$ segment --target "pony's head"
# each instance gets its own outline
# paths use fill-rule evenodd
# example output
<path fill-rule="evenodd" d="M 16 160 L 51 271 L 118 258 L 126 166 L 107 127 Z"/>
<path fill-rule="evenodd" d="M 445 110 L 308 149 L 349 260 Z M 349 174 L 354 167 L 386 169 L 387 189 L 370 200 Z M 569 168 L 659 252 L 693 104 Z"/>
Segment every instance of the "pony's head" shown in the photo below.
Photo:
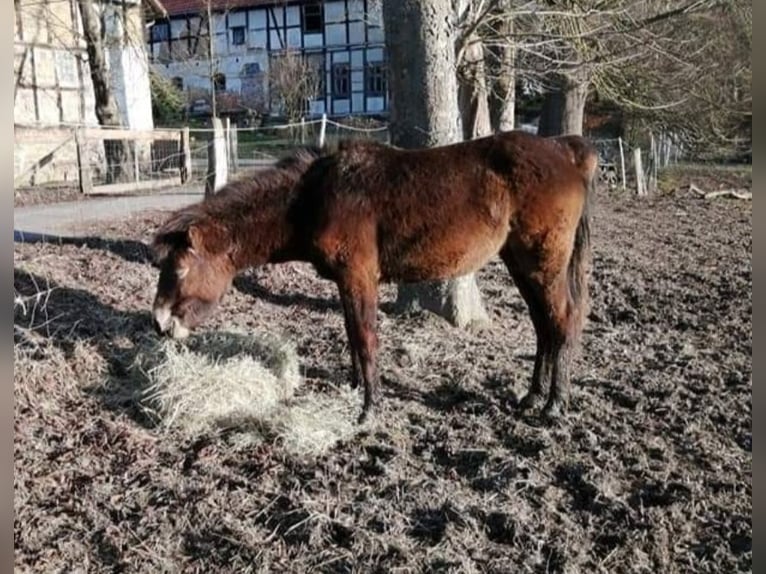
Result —
<path fill-rule="evenodd" d="M 155 258 L 160 270 L 159 280 L 153 306 L 153 320 L 156 331 L 174 338 L 182 338 L 207 318 L 216 307 L 237 273 L 232 259 L 234 246 L 229 230 L 194 206 L 177 212 L 158 230 L 153 243 Z"/>

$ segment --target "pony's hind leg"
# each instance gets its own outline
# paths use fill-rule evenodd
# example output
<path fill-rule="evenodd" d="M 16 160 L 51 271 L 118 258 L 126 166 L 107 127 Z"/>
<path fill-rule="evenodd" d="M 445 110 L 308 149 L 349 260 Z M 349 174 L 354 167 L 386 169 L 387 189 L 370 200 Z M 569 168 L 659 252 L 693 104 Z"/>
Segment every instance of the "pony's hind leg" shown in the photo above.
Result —
<path fill-rule="evenodd" d="M 561 415 L 567 403 L 570 378 L 570 365 L 572 350 L 579 335 L 580 326 L 578 301 L 572 298 L 568 281 L 567 265 L 556 258 L 549 258 L 523 267 L 519 262 L 529 260 L 521 249 L 515 256 L 511 250 L 504 250 L 501 256 L 506 263 L 522 296 L 527 303 L 537 336 L 537 352 L 530 390 L 520 403 L 521 409 L 537 406 L 543 396 L 545 382 L 550 381 L 547 400 L 542 415 L 549 419 L 555 419 Z"/>
<path fill-rule="evenodd" d="M 568 403 L 570 382 L 570 368 L 573 354 L 582 332 L 583 326 L 589 307 L 588 282 L 588 268 L 590 260 L 589 225 L 587 210 L 584 209 L 575 232 L 574 243 L 564 266 L 555 265 L 553 261 L 548 261 L 550 270 L 559 270 L 549 273 L 545 291 L 547 303 L 547 307 L 550 311 L 550 322 L 553 335 L 551 341 L 552 378 L 548 399 L 542 414 L 550 419 L 555 419 L 560 415 Z"/>
<path fill-rule="evenodd" d="M 548 304 L 552 334 L 549 358 L 552 370 L 551 382 L 547 401 L 542 412 L 544 417 L 551 420 L 559 418 L 568 405 L 570 381 L 570 367 L 574 345 L 578 335 L 578 321 L 574 305 L 568 294 L 568 287 L 565 280 L 556 282 L 548 291 Z"/>
<path fill-rule="evenodd" d="M 356 348 L 352 343 L 352 339 L 355 335 L 355 330 L 353 326 L 353 321 L 352 317 L 353 313 L 350 303 L 350 298 L 345 298 L 341 295 L 341 301 L 344 317 L 344 321 L 352 362 L 351 388 L 356 390 L 362 377 L 360 360 Z"/>
<path fill-rule="evenodd" d="M 548 384 L 551 376 L 550 345 L 551 335 L 542 290 L 521 268 L 515 261 L 510 250 L 505 249 L 500 254 L 528 308 L 536 336 L 536 351 L 533 372 L 529 389 L 527 393 L 519 402 L 519 409 L 524 410 L 536 407 L 542 401 L 545 388 Z"/>
<path fill-rule="evenodd" d="M 542 415 L 549 419 L 558 418 L 566 406 L 570 379 L 570 369 L 571 351 L 577 334 L 575 314 L 567 294 L 565 281 L 558 279 L 551 286 L 540 285 L 526 276 L 516 276 L 515 280 L 530 309 L 537 336 L 537 350 L 531 386 L 529 392 L 520 402 L 520 409 L 525 409 L 537 406 L 543 396 L 544 386 L 548 383 L 548 397 Z"/>
<path fill-rule="evenodd" d="M 339 290 L 347 323 L 352 359 L 364 385 L 364 400 L 362 412 L 359 418 L 360 423 L 365 422 L 373 413 L 379 394 L 379 385 L 377 369 L 377 350 L 378 346 L 377 327 L 378 286 L 376 281 L 366 277 L 351 276 L 340 277 L 338 282 Z"/>

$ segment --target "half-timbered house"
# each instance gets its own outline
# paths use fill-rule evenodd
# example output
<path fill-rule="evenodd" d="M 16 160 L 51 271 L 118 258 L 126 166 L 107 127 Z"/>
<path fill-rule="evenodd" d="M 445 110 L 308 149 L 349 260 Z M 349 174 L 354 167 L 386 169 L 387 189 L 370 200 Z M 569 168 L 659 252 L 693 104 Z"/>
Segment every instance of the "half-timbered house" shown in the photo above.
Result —
<path fill-rule="evenodd" d="M 380 0 L 162 0 L 169 18 L 154 22 L 148 36 L 150 58 L 156 70 L 186 92 L 191 101 L 196 93 L 203 98 L 214 90 L 223 100 L 232 95 L 240 100 L 244 106 L 279 114 L 269 97 L 270 70 L 276 60 L 288 52 L 300 53 L 316 71 L 319 79 L 317 89 L 306 105 L 308 115 L 326 114 L 330 116 L 386 114 L 388 107 L 385 48 Z"/>

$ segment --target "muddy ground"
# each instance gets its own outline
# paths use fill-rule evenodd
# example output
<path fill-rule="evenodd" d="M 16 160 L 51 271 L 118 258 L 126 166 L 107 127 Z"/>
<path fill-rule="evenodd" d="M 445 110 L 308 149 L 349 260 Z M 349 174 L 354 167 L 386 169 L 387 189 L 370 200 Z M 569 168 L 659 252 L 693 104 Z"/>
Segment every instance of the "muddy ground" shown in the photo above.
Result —
<path fill-rule="evenodd" d="M 144 244 L 160 220 L 156 213 L 104 226 L 84 245 L 15 245 L 16 332 L 15 423 L 15 542 L 17 571 L 356 572 L 751 572 L 752 203 L 724 197 L 708 201 L 681 190 L 646 200 L 598 192 L 594 204 L 593 308 L 576 365 L 568 418 L 551 428 L 513 409 L 531 375 L 535 340 L 525 306 L 499 261 L 493 260 L 478 276 L 492 322 L 490 329 L 472 332 L 458 330 L 431 315 L 394 316 L 388 313 L 395 290 L 384 289 L 380 321 L 383 409 L 373 425 L 319 458 L 294 459 L 272 442 L 249 448 L 236 440 L 236 429 L 191 439 L 160 432 L 117 390 L 131 361 L 133 344 L 150 331 L 149 311 L 156 275 Z M 296 342 L 309 389 L 323 393 L 345 384 L 350 371 L 343 325 L 334 288 L 304 265 L 267 267 L 242 277 L 207 327 L 225 329 L 237 326 L 278 333 Z"/>

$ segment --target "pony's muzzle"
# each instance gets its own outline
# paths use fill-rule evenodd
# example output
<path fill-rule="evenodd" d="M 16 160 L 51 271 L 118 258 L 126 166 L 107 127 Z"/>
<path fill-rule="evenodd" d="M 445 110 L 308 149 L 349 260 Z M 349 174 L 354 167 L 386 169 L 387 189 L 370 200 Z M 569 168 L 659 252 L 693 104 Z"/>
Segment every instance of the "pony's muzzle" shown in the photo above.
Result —
<path fill-rule="evenodd" d="M 158 322 L 156 318 L 152 317 L 152 324 L 156 334 L 161 336 L 165 334 L 165 332 L 163 329 L 162 325 Z"/>
<path fill-rule="evenodd" d="M 171 311 L 166 307 L 156 307 L 153 312 L 153 326 L 158 335 L 169 336 L 175 339 L 182 339 L 189 335 L 189 329 L 184 326 L 179 318 L 172 315 Z"/>
<path fill-rule="evenodd" d="M 165 336 L 169 336 L 174 339 L 182 339 L 186 337 L 191 333 L 178 317 L 172 315 L 168 308 L 160 307 L 153 310 L 153 326 L 158 335 Z"/>
<path fill-rule="evenodd" d="M 156 332 L 161 335 L 164 334 L 168 334 L 172 324 L 172 315 L 169 308 L 162 306 L 158 306 L 153 309 L 153 325 Z"/>

